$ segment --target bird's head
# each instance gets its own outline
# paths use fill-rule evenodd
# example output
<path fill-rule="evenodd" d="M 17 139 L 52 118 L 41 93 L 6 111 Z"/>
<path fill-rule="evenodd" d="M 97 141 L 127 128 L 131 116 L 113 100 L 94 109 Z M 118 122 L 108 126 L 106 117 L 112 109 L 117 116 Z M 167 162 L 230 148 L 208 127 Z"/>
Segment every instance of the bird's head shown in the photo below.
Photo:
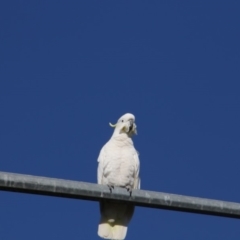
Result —
<path fill-rule="evenodd" d="M 118 132 L 120 134 L 122 133 L 126 133 L 127 135 L 132 136 L 133 134 L 137 134 L 137 130 L 136 129 L 137 127 L 135 123 L 135 118 L 133 114 L 127 113 L 120 117 L 116 124 L 113 124 L 109 123 L 111 127 L 113 127 L 115 128 L 115 132 Z"/>

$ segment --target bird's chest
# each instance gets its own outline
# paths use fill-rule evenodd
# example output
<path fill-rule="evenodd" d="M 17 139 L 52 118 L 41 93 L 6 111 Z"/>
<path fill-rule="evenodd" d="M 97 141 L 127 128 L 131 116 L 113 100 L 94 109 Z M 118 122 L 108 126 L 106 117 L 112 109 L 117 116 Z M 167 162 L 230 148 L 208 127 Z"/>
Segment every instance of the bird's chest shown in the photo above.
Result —
<path fill-rule="evenodd" d="M 134 153 L 131 149 L 122 147 L 122 148 L 118 149 L 114 149 L 116 150 L 110 152 L 108 157 L 110 160 L 106 165 L 104 171 L 104 177 L 107 178 L 109 183 L 115 185 L 120 186 L 131 185 L 133 181 L 134 177 L 135 168 L 134 167 Z"/>

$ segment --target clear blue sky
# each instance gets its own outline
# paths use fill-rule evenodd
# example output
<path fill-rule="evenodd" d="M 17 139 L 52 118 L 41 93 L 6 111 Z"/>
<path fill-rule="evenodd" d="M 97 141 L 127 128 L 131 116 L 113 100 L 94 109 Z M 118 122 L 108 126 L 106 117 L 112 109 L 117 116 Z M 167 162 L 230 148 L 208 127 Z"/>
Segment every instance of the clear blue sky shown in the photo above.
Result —
<path fill-rule="evenodd" d="M 0 171 L 4 171 L 90 182 L 96 182 L 97 157 L 102 146 L 112 134 L 112 129 L 108 126 L 108 122 L 115 122 L 123 113 L 130 112 L 135 115 L 139 134 L 134 138 L 135 146 L 140 153 L 142 189 L 231 201 L 240 202 L 240 44 L 240 4 L 238 0 L 222 1 L 119 1 L 13 1 L 0 2 Z M 42 239 L 75 240 L 85 239 L 98 240 L 97 227 L 99 219 L 99 211 L 97 202 L 83 201 L 14 193 L 0 192 L 1 213 L 0 218 L 0 239 L 5 240 L 25 239 L 44 240 Z M 240 239 L 239 220 L 144 208 L 137 208 L 130 224 L 127 239 L 201 240 Z"/>

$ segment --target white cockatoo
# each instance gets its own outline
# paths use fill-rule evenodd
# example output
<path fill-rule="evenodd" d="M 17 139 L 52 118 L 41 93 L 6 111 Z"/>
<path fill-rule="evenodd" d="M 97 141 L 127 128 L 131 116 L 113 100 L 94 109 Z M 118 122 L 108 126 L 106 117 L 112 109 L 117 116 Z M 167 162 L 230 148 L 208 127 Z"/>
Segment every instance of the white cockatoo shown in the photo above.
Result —
<path fill-rule="evenodd" d="M 139 175 L 140 165 L 138 153 L 134 147 L 132 139 L 132 136 L 137 133 L 136 129 L 135 118 L 133 114 L 128 113 L 119 118 L 119 119 L 115 125 L 109 124 L 115 128 L 112 136 L 108 142 L 103 147 L 100 152 L 98 159 L 98 170 L 97 174 L 98 184 L 107 185 L 112 193 L 115 186 L 125 188 L 128 190 L 131 196 L 132 189 L 140 189 L 140 180 Z M 125 239 L 127 231 L 128 224 L 134 212 L 134 205 L 127 203 L 120 203 L 103 200 L 100 204 L 101 219 L 98 228 L 98 234 L 101 238 L 119 240 Z"/>

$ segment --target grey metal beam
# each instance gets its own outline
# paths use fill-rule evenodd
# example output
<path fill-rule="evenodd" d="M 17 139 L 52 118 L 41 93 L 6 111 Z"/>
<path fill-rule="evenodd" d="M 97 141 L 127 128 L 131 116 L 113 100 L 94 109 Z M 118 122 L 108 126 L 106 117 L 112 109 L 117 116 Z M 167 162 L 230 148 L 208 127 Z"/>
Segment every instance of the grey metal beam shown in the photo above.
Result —
<path fill-rule="evenodd" d="M 205 214 L 219 216 L 234 218 L 240 218 L 240 204 L 238 203 L 215 200 L 165 193 L 141 190 L 133 190 L 131 197 L 125 189 L 115 187 L 111 194 L 107 186 L 83 182 L 74 181 L 59 179 L 27 175 L 4 172 L 0 172 L 0 190 L 6 191 L 26 193 L 37 194 L 51 196 L 98 201 L 105 199 L 106 200 L 124 202 L 128 202 L 138 206 L 172 210 L 186 212 Z"/>

